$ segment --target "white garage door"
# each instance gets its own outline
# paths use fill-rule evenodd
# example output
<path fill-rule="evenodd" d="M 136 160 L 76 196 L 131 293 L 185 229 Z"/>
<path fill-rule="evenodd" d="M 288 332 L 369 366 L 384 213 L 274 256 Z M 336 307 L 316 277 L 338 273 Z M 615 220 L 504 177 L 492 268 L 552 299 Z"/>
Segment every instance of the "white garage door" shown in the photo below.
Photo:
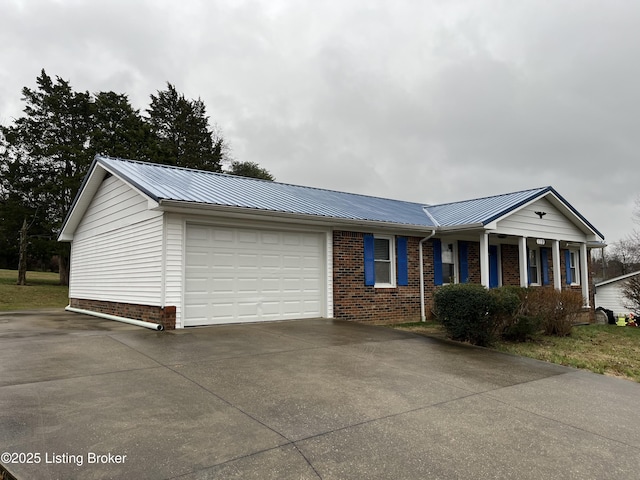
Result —
<path fill-rule="evenodd" d="M 315 233 L 287 232 L 236 228 L 187 225 L 186 254 L 185 310 L 184 325 L 188 326 L 301 318 L 310 318 L 322 316 L 324 256 L 324 235 Z"/>

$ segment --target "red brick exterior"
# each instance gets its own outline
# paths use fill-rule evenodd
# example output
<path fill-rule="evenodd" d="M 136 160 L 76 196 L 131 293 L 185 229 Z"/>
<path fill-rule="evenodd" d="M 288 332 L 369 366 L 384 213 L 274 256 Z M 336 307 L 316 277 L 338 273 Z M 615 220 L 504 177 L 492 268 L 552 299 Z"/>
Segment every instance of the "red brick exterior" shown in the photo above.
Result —
<path fill-rule="evenodd" d="M 407 237 L 408 265 L 408 285 L 391 288 L 378 288 L 364 285 L 364 232 L 335 231 L 333 235 L 333 276 L 334 318 L 372 323 L 396 323 L 420 321 L 419 241 L 422 239 L 418 237 Z M 433 251 L 431 242 L 424 242 L 423 247 L 424 273 L 425 279 L 425 298 L 427 314 L 430 313 L 433 289 Z"/>
<path fill-rule="evenodd" d="M 519 253 L 518 245 L 502 244 L 500 247 L 501 258 L 502 276 L 502 281 L 503 285 L 520 286 Z"/>
<path fill-rule="evenodd" d="M 335 231 L 333 235 L 333 281 L 334 317 L 340 319 L 381 324 L 420 321 L 419 246 L 420 237 L 407 237 L 408 263 L 408 285 L 391 288 L 377 288 L 365 285 L 364 276 L 364 232 Z M 518 245 L 500 244 L 500 253 L 503 285 L 520 286 L 519 255 Z M 431 318 L 434 287 L 433 253 L 432 241 L 427 241 L 423 246 L 423 250 L 426 317 Z M 468 242 L 468 270 L 470 282 L 480 284 L 480 242 Z M 562 287 L 581 291 L 581 286 L 567 286 L 564 263 L 564 250 L 560 250 Z M 550 249 L 546 249 L 549 271 L 549 287 L 553 288 L 554 276 L 553 265 Z M 591 280 L 590 291 L 590 306 L 594 305 L 593 284 Z M 593 317 L 593 309 L 585 313 L 586 322 Z"/>
<path fill-rule="evenodd" d="M 479 242 L 467 242 L 468 248 L 468 272 L 469 276 L 468 279 L 469 283 L 480 284 L 481 282 L 480 259 L 480 246 Z"/>
<path fill-rule="evenodd" d="M 176 306 L 171 306 L 161 307 L 144 305 L 140 305 L 94 300 L 80 299 L 70 298 L 70 306 L 76 308 L 132 319 L 153 323 L 160 324 L 167 330 L 175 329 L 176 319 Z"/>
<path fill-rule="evenodd" d="M 419 243 L 422 237 L 407 237 L 408 269 L 408 285 L 391 288 L 377 288 L 365 285 L 364 276 L 364 232 L 335 231 L 333 235 L 333 293 L 334 317 L 339 319 L 382 324 L 420 321 L 420 313 Z M 72 307 L 160 324 L 166 329 L 175 329 L 176 317 L 176 306 L 163 307 L 71 298 L 69 303 Z M 519 260 L 518 246 L 509 244 L 500 244 L 502 277 L 503 285 L 520 286 Z M 431 240 L 423 244 L 424 277 L 425 289 L 425 311 L 427 318 L 431 317 L 434 289 L 433 249 Z M 468 242 L 468 262 L 469 282 L 480 284 L 479 242 Z M 581 291 L 581 286 L 566 286 L 564 249 L 560 251 L 562 288 Z M 550 286 L 553 286 L 554 274 L 550 249 L 547 249 Z M 590 284 L 590 306 L 594 305 L 594 289 L 591 271 L 589 272 Z M 593 307 L 589 312 L 585 312 L 585 321 L 594 321 Z"/>

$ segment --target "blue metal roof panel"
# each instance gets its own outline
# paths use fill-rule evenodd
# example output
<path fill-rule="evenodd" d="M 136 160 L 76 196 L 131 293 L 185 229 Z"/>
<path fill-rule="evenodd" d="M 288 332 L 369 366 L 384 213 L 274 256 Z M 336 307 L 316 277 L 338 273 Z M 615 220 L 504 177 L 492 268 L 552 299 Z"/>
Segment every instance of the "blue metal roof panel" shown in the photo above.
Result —
<path fill-rule="evenodd" d="M 287 184 L 224 174 L 108 157 L 97 156 L 95 161 L 129 182 L 156 201 L 163 199 L 314 216 L 352 220 L 375 221 L 429 228 L 487 224 L 550 191 L 590 228 L 604 238 L 583 216 L 551 187 L 544 187 L 481 198 L 429 206 L 416 203 Z"/>
<path fill-rule="evenodd" d="M 377 221 L 424 227 L 434 227 L 433 223 L 423 209 L 422 204 L 286 184 L 230 175 L 107 157 L 97 157 L 97 161 L 111 171 L 129 182 L 156 201 L 163 199 L 289 213 L 355 220 Z"/>
<path fill-rule="evenodd" d="M 538 188 L 505 194 L 444 204 L 432 205 L 428 207 L 429 211 L 436 221 L 442 226 L 453 226 L 475 224 L 481 224 L 485 225 L 533 199 L 545 192 L 551 187 Z"/>

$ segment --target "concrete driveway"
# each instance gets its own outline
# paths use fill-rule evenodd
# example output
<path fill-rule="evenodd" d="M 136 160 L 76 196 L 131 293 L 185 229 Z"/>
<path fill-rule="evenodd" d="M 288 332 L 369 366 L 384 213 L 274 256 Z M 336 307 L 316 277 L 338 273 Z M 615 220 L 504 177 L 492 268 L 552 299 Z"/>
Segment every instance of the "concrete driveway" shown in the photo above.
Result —
<path fill-rule="evenodd" d="M 516 478 L 521 479 L 636 479 L 640 471 L 640 384 L 377 327 L 327 320 L 315 320 L 211 327 L 162 333 L 61 311 L 0 314 L 0 451 L 11 454 L 1 464 L 18 479 L 236 479 L 458 479 Z"/>

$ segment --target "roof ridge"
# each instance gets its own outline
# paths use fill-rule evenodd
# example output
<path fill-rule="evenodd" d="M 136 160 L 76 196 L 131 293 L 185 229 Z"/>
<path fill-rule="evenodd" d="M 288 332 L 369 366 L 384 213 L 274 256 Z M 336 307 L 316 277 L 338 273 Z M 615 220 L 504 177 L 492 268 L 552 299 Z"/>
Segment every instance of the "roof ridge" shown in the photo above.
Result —
<path fill-rule="evenodd" d="M 390 198 L 342 191 L 311 186 L 288 183 L 268 180 L 251 177 L 246 177 L 220 172 L 215 172 L 207 170 L 203 170 L 187 167 L 177 166 L 123 158 L 104 155 L 96 155 L 96 157 L 119 161 L 145 165 L 153 167 L 160 167 L 170 169 L 182 170 L 231 178 L 260 182 L 271 185 L 275 184 L 298 188 L 302 188 L 307 189 L 325 192 L 331 192 L 339 194 L 389 201 L 418 205 L 424 207 L 429 205 L 424 203 Z"/>
<path fill-rule="evenodd" d="M 550 190 L 553 188 L 550 186 L 541 187 L 528 189 L 495 195 L 483 196 L 485 197 L 469 198 L 470 199 L 456 201 L 437 204 L 432 204 L 428 205 L 428 208 L 432 208 L 437 207 L 457 204 L 480 200 L 497 198 L 512 195 L 519 194 L 527 192 L 532 192 L 537 191 L 542 192 L 546 190 Z"/>

